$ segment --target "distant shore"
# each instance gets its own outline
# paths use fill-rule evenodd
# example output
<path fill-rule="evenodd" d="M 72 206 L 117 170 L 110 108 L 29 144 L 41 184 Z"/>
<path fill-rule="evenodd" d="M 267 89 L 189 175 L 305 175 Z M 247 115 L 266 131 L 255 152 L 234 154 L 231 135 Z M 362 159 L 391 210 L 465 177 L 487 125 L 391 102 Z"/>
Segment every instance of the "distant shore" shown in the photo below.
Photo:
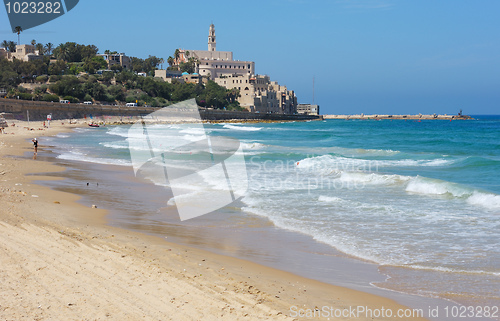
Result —
<path fill-rule="evenodd" d="M 369 115 L 359 114 L 353 115 L 323 115 L 323 119 L 330 119 L 353 120 L 384 120 L 389 119 L 393 120 L 395 119 L 400 120 L 404 119 L 405 120 L 469 120 L 474 118 L 466 115 L 445 115 L 430 114 L 422 115 L 424 114 L 412 115 L 403 115 L 373 114 Z"/>

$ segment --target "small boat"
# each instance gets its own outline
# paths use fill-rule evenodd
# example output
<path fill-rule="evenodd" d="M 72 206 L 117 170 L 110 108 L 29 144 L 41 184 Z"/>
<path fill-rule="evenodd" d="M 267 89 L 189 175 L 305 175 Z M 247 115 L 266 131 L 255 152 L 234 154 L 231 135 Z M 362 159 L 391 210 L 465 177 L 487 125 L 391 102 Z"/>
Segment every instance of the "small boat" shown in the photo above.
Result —
<path fill-rule="evenodd" d="M 88 125 L 91 127 L 101 127 L 97 124 L 92 123 Z"/>

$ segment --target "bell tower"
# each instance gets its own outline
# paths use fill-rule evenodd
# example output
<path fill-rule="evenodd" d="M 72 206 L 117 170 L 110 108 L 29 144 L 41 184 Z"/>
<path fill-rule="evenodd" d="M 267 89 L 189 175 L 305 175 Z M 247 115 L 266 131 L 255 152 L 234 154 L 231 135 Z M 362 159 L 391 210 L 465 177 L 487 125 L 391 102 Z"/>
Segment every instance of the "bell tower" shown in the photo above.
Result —
<path fill-rule="evenodd" d="M 216 43 L 215 28 L 213 22 L 210 26 L 209 32 L 208 43 L 208 51 L 216 51 Z"/>

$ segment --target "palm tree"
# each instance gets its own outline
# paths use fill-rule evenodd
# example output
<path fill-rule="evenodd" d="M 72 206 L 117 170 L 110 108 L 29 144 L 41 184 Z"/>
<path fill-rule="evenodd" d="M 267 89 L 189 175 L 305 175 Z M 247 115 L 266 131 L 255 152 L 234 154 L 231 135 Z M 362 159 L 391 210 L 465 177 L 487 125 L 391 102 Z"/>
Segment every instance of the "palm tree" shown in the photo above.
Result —
<path fill-rule="evenodd" d="M 17 33 L 18 37 L 18 45 L 20 45 L 20 34 L 23 30 L 21 26 L 16 26 L 14 29 L 15 33 Z"/>
<path fill-rule="evenodd" d="M 11 52 L 16 52 L 16 43 L 13 41 L 9 41 L 8 46 L 8 50 Z"/>
<path fill-rule="evenodd" d="M 45 52 L 50 56 L 52 53 L 52 49 L 53 51 L 54 46 L 53 44 L 49 42 L 49 44 L 48 42 L 45 46 Z"/>
<path fill-rule="evenodd" d="M 168 62 L 169 66 L 173 66 L 174 64 L 174 58 L 171 56 L 170 55 L 167 59 L 167 64 Z"/>
<path fill-rule="evenodd" d="M 190 53 L 191 52 L 187 51 L 185 53 L 186 57 L 189 57 Z"/>
<path fill-rule="evenodd" d="M 180 50 L 178 49 L 176 49 L 174 54 L 174 58 L 175 58 L 177 65 L 179 62 L 180 54 Z"/>
<path fill-rule="evenodd" d="M 58 60 L 60 60 L 67 61 L 69 58 L 69 49 L 67 45 L 65 44 L 60 44 L 59 46 L 54 49 L 54 54 Z"/>
<path fill-rule="evenodd" d="M 36 49 L 38 50 L 38 54 L 41 55 L 45 54 L 44 53 L 44 45 L 42 43 L 38 43 L 37 45 L 36 43 Z"/>
<path fill-rule="evenodd" d="M 37 42 L 36 41 L 34 38 L 31 42 L 31 45 L 35 46 Z"/>
<path fill-rule="evenodd" d="M 1 45 L 1 47 L 3 47 L 7 52 L 9 48 L 9 41 L 5 40 L 4 40 Z"/>
<path fill-rule="evenodd" d="M 161 65 L 163 65 L 165 61 L 164 58 L 160 58 L 158 62 L 159 62 L 160 66 L 160 68 L 161 70 L 163 66 Z"/>

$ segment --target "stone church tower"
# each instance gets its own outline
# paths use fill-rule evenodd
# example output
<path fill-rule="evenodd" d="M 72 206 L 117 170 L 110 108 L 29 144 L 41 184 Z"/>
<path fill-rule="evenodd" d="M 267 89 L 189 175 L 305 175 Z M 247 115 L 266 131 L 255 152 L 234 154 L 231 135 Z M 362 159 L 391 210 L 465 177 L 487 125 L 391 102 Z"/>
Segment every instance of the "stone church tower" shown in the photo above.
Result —
<path fill-rule="evenodd" d="M 216 43 L 215 28 L 213 22 L 210 26 L 208 41 L 208 51 L 216 51 Z"/>

